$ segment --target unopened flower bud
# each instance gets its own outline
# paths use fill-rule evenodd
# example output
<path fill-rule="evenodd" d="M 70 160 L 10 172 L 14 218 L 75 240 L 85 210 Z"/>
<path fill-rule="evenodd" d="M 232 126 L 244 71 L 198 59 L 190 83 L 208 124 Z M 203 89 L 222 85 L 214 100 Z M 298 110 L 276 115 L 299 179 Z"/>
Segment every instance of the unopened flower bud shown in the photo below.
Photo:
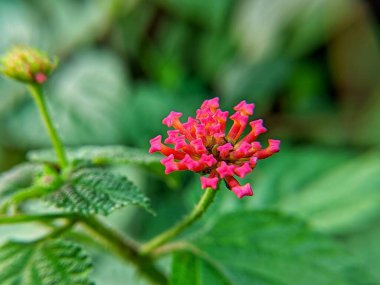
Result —
<path fill-rule="evenodd" d="M 56 67 L 58 62 L 57 58 L 50 58 L 47 54 L 32 48 L 18 46 L 13 48 L 6 54 L 0 59 L 0 72 L 9 77 L 16 80 L 29 84 L 43 84 L 54 70 Z"/>

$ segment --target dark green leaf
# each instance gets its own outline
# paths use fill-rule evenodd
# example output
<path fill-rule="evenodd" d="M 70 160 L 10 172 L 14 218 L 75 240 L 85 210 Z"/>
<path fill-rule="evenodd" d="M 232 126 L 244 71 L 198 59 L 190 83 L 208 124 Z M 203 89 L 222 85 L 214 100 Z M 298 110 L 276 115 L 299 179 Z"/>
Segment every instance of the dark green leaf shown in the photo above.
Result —
<path fill-rule="evenodd" d="M 25 163 L 19 165 L 0 175 L 0 200 L 9 196 L 18 191 L 31 185 L 36 175 L 42 170 L 42 166 L 40 165 L 29 163 Z"/>
<path fill-rule="evenodd" d="M 101 169 L 80 169 L 72 174 L 66 183 L 60 188 L 46 197 L 46 200 L 58 207 L 82 214 L 89 214 L 98 213 L 107 215 L 116 209 L 126 205 L 137 205 L 151 212 L 148 198 L 131 182 L 124 176 L 113 174 Z"/>
<path fill-rule="evenodd" d="M 366 276 L 347 253 L 334 242 L 326 237 L 312 232 L 303 222 L 291 217 L 268 211 L 242 211 L 222 216 L 199 237 L 195 236 L 188 247 L 193 254 L 200 258 L 216 271 L 224 282 L 219 284 L 249 285 L 254 284 L 299 284 L 338 284 L 362 284 L 361 280 Z M 181 275 L 199 274 L 196 260 L 187 258 L 189 266 L 180 268 Z M 195 284 L 207 284 L 201 276 L 201 281 Z M 177 273 L 173 273 L 176 278 L 180 278 Z M 179 264 L 173 267 L 178 268 Z"/>
<path fill-rule="evenodd" d="M 78 245 L 65 241 L 56 241 L 47 241 L 31 243 L 13 242 L 8 242 L 0 248 L 0 284 L 5 285 L 83 285 L 92 284 L 87 278 L 92 266 L 89 258 Z"/>

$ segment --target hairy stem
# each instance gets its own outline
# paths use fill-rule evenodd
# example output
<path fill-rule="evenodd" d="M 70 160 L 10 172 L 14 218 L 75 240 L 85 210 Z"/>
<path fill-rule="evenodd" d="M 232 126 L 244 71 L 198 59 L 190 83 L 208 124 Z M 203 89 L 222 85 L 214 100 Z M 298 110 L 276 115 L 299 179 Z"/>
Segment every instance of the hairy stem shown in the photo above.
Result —
<path fill-rule="evenodd" d="M 143 276 L 153 284 L 157 284 L 161 285 L 168 284 L 168 281 L 166 277 L 154 264 L 150 257 L 145 256 L 141 256 L 138 251 L 138 246 L 132 241 L 126 238 L 125 236 L 106 225 L 99 220 L 93 217 L 82 217 L 81 219 L 84 224 L 97 234 L 104 240 L 108 243 L 109 247 L 118 255 L 125 260 L 131 263 L 136 266 L 136 267 Z"/>
<path fill-rule="evenodd" d="M 66 155 L 63 144 L 57 133 L 50 116 L 48 111 L 41 87 L 36 85 L 29 85 L 28 88 L 37 106 L 40 113 L 42 119 L 50 137 L 51 142 L 53 146 L 58 159 L 58 162 L 63 170 L 68 164 Z"/>
<path fill-rule="evenodd" d="M 217 191 L 210 188 L 207 188 L 199 201 L 190 213 L 186 216 L 178 223 L 171 228 L 165 231 L 151 240 L 144 244 L 140 247 L 139 251 L 142 255 L 146 255 L 150 253 L 154 250 L 176 236 L 192 224 L 203 215 L 203 214 L 208 208 L 213 201 Z"/>

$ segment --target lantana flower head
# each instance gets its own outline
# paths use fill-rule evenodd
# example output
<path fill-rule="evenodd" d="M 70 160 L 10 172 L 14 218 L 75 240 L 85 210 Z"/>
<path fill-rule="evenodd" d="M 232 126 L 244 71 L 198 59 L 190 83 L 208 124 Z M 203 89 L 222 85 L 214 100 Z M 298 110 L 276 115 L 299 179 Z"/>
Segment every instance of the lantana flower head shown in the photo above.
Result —
<path fill-rule="evenodd" d="M 279 151 L 280 140 L 268 139 L 268 147 L 262 148 L 260 142 L 256 141 L 259 135 L 267 131 L 261 119 L 255 120 L 248 123 L 249 116 L 253 114 L 254 104 L 248 104 L 244 100 L 234 107 L 235 113 L 228 117 L 234 122 L 227 132 L 226 127 L 228 113 L 219 109 L 219 97 L 211 99 L 204 101 L 200 108 L 196 112 L 196 118 L 189 117 L 186 122 L 181 122 L 182 113 L 172 111 L 162 122 L 167 126 L 175 129 L 167 131 L 168 135 L 163 144 L 161 134 L 150 140 L 150 153 L 159 152 L 166 156 L 161 162 L 165 167 L 165 173 L 168 174 L 174 171 L 189 170 L 203 174 L 200 179 L 202 188 L 209 188 L 216 189 L 220 180 L 224 180 L 228 188 L 240 198 L 254 195 L 250 184 L 241 185 L 235 177 L 243 178 L 253 170 L 258 160 L 266 158 Z M 250 130 L 247 134 L 243 135 L 243 133 L 249 123 Z"/>

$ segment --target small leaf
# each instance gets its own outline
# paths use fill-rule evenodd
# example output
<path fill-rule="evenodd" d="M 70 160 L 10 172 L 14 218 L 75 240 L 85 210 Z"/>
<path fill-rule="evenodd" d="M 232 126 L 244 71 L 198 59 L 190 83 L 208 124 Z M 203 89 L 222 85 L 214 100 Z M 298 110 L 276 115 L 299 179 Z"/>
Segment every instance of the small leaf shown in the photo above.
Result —
<path fill-rule="evenodd" d="M 29 186 L 33 183 L 33 180 L 38 173 L 43 170 L 41 165 L 29 163 L 25 163 L 19 165 L 0 175 L 0 200 L 1 200 L 11 195 L 20 190 Z"/>
<path fill-rule="evenodd" d="M 126 205 L 137 205 L 152 213 L 152 211 L 149 205 L 149 199 L 130 181 L 124 176 L 113 174 L 101 169 L 96 169 L 88 168 L 86 169 L 81 169 L 73 173 L 66 183 L 56 191 L 46 197 L 46 200 L 58 207 L 66 209 L 77 213 L 88 214 L 98 213 L 107 215 L 116 209 Z"/>
<path fill-rule="evenodd" d="M 179 272 L 173 272 L 173 280 L 179 280 L 179 282 L 173 282 L 172 285 L 182 284 L 183 276 L 198 276 L 197 284 L 227 284 L 240 285 L 263 284 L 310 284 L 311 280 L 313 285 L 343 284 L 364 284 L 359 280 L 369 280 L 366 284 L 374 284 L 368 276 L 344 250 L 332 240 L 324 236 L 312 232 L 305 223 L 294 218 L 270 211 L 241 211 L 222 216 L 212 225 L 199 236 L 194 236 L 187 248 L 194 256 L 193 258 L 184 258 L 188 265 L 183 267 L 175 263 L 172 268 Z M 221 281 L 212 283 L 205 282 L 209 280 L 215 280 L 217 275 Z M 182 260 L 176 257 L 173 262 Z M 209 268 L 205 267 L 202 263 L 207 264 Z"/>
<path fill-rule="evenodd" d="M 29 243 L 17 242 L 9 242 L 0 247 L 0 284 L 5 285 L 76 285 L 84 285 L 91 284 L 88 278 L 89 273 L 91 269 L 91 262 L 89 258 L 84 252 L 81 247 L 70 242 L 58 240 L 46 241 Z"/>
<path fill-rule="evenodd" d="M 149 153 L 140 149 L 123 146 L 86 146 L 78 148 L 68 149 L 67 153 L 70 160 L 91 160 L 95 164 L 122 164 L 131 163 L 141 165 L 148 165 L 156 163 L 159 163 L 160 157 Z M 32 151 L 27 154 L 29 160 L 40 162 L 56 162 L 56 157 L 54 151 L 49 149 L 50 150 L 42 150 Z"/>

